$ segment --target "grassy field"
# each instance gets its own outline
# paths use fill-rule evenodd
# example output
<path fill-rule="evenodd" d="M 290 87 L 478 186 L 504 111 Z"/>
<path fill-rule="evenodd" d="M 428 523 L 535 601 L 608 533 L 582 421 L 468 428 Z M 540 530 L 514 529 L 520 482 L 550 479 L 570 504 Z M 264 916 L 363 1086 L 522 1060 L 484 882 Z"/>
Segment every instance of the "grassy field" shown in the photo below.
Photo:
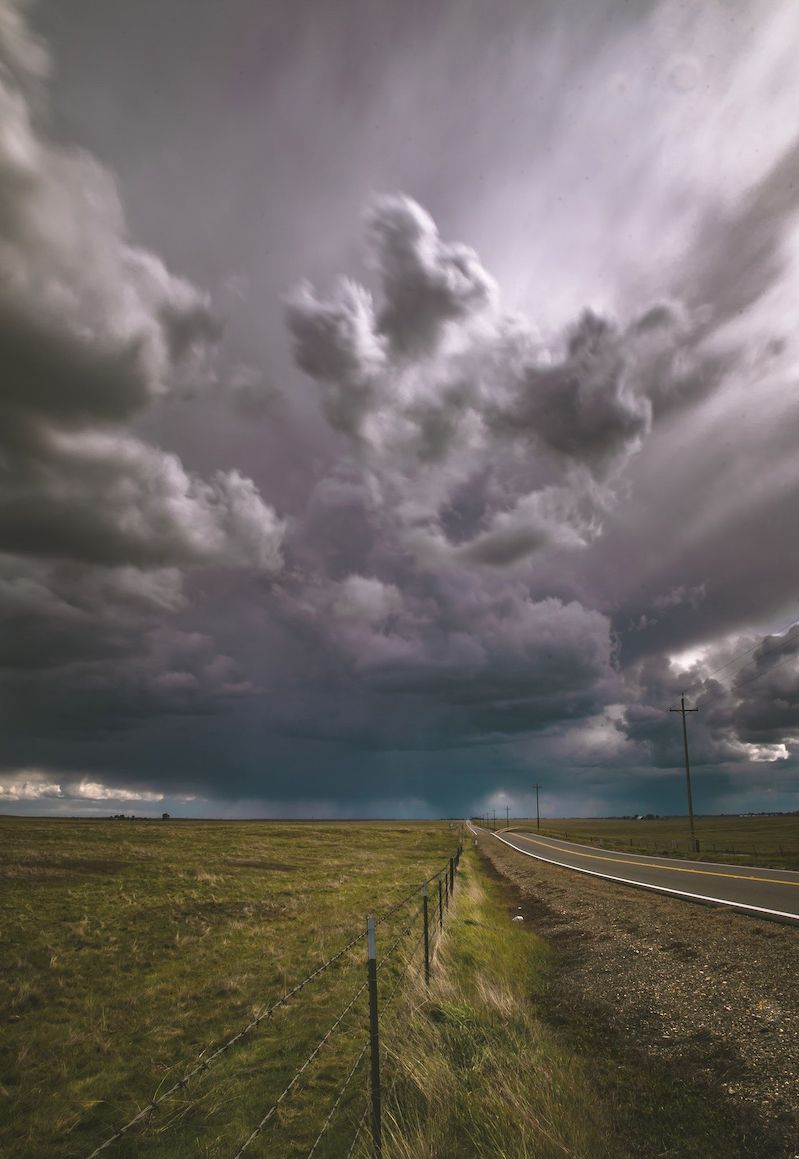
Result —
<path fill-rule="evenodd" d="M 699 860 L 799 870 L 799 816 L 697 816 L 694 827 L 701 848 L 698 854 L 690 852 L 688 822 L 686 816 L 645 820 L 567 818 L 541 821 L 541 833 L 587 844 L 601 844 L 608 848 Z M 521 831 L 535 831 L 535 821 L 512 821 L 510 826 Z"/>
<path fill-rule="evenodd" d="M 5 1159 L 81 1159 L 195 1063 L 362 930 L 367 913 L 381 912 L 442 866 L 457 845 L 458 831 L 443 824 L 330 824 L 32 820 L 0 817 L 0 1007 L 4 1024 L 0 1061 L 0 1155 Z M 147 1122 L 103 1151 L 110 1158 L 232 1156 L 365 978 L 365 942 L 361 942 L 332 968 L 166 1103 Z M 305 1156 L 366 1034 L 367 997 L 363 994 L 329 1046 L 324 1048 L 251 1151 L 262 1159 Z M 365 1067 L 352 1083 L 352 1107 L 344 1103 L 316 1156 L 344 1155 L 365 1099 Z M 380 954 L 417 910 L 415 902 L 380 925 Z M 384 987 L 402 961 L 385 966 Z"/>

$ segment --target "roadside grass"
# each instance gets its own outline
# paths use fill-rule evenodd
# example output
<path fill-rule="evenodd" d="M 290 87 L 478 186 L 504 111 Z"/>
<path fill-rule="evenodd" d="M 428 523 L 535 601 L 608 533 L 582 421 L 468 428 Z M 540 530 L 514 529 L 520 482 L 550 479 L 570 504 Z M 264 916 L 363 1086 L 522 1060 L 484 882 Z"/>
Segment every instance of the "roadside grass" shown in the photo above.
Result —
<path fill-rule="evenodd" d="M 364 929 L 366 914 L 384 910 L 443 865 L 457 844 L 458 832 L 445 824 L 381 823 L 327 824 L 35 820 L 0 817 L 0 958 L 0 1156 L 4 1159 L 81 1159 L 196 1062 Z M 151 1119 L 104 1151 L 110 1159 L 231 1157 L 366 977 L 364 941 L 349 954 L 169 1101 Z M 263 1159 L 305 1156 L 343 1078 L 367 1035 L 367 1003 L 365 994 L 252 1151 Z M 364 1100 L 365 1076 L 352 1083 L 352 1107 L 332 1124 L 318 1158 L 345 1153 Z M 415 910 L 401 909 L 380 928 L 383 946 L 399 933 Z M 397 969 L 390 962 L 384 969 L 386 984 Z"/>
<path fill-rule="evenodd" d="M 504 891 L 478 867 L 474 850 L 468 849 L 461 863 L 454 908 L 435 953 L 430 991 L 417 976 L 402 999 L 402 1017 L 388 1049 L 384 1127 L 384 1158 L 391 1159 L 563 1159 L 564 1155 L 599 1159 L 620 1154 L 613 1142 L 610 1119 L 591 1082 L 590 1071 L 541 1020 L 537 997 L 552 966 L 552 951 L 520 923 L 512 922 Z M 365 1159 L 371 1152 L 364 1141 L 358 1159 Z"/>
<path fill-rule="evenodd" d="M 559 837 L 579 843 L 601 845 L 610 849 L 704 861 L 713 861 L 780 869 L 799 870 L 799 815 L 767 817 L 699 816 L 695 817 L 695 828 L 701 852 L 690 852 L 687 817 L 659 818 L 648 820 L 566 818 L 542 822 L 540 831 L 543 836 Z M 518 832 L 536 832 L 535 821 L 511 821 L 511 827 Z"/>

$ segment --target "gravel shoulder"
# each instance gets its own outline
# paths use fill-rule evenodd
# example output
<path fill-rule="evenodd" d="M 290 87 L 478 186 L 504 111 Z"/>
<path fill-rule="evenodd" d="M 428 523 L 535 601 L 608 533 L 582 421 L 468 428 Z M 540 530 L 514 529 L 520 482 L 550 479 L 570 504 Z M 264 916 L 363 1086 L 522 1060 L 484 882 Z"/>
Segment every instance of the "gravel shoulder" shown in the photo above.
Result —
<path fill-rule="evenodd" d="M 680 1082 L 740 1126 L 740 1155 L 752 1159 L 796 1159 L 799 1147 L 799 928 L 751 918 L 717 907 L 694 904 L 596 879 L 523 856 L 485 833 L 477 843 L 486 865 L 505 879 L 509 909 L 522 915 L 532 930 L 551 944 L 557 956 L 551 986 L 542 999 L 544 1015 L 573 1039 L 589 1024 L 594 1028 L 592 1044 L 607 1040 L 610 1067 L 647 1066 Z M 645 1152 L 654 1156 L 682 1155 L 688 1152 L 671 1149 L 665 1138 L 662 1147 Z"/>

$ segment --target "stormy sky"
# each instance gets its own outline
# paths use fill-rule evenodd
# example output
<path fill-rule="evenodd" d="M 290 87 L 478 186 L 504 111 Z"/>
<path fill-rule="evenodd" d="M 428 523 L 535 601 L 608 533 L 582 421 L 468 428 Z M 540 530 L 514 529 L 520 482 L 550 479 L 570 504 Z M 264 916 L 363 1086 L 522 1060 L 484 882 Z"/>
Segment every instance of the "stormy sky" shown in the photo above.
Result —
<path fill-rule="evenodd" d="M 532 811 L 538 781 L 545 815 L 685 811 L 678 697 L 700 707 L 689 723 L 697 812 L 799 809 L 799 443 L 797 303 L 799 299 L 799 10 L 792 0 L 713 0 L 700 4 L 613 0 L 158 0 L 0 0 L 0 810 L 19 813 L 173 812 L 185 816 L 429 816 Z"/>

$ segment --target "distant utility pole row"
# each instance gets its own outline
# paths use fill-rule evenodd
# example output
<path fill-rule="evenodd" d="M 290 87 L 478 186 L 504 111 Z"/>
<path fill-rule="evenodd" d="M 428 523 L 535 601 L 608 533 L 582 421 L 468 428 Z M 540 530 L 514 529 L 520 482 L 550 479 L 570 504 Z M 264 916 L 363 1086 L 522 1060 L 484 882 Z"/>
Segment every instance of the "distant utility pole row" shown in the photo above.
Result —
<path fill-rule="evenodd" d="M 486 813 L 481 816 L 481 823 L 486 828 L 496 830 L 496 808 L 490 813 Z M 535 786 L 536 798 L 536 817 L 537 829 L 540 829 L 540 819 L 539 796 L 540 785 L 537 782 Z M 509 827 L 509 805 L 506 803 L 506 827 Z"/>
<path fill-rule="evenodd" d="M 692 795 L 686 719 L 687 714 L 699 711 L 698 707 L 686 708 L 684 693 L 680 698 L 680 707 L 670 707 L 668 711 L 681 713 L 682 725 L 687 798 L 691 850 L 697 853 L 699 846 L 696 836 Z M 483 814 L 482 821 L 485 827 L 496 829 L 496 811 L 494 808 L 493 815 Z M 536 800 L 536 828 L 540 831 L 540 813 L 539 794 L 541 786 L 536 782 L 535 786 Z M 506 804 L 506 827 L 509 827 L 509 805 Z"/>

